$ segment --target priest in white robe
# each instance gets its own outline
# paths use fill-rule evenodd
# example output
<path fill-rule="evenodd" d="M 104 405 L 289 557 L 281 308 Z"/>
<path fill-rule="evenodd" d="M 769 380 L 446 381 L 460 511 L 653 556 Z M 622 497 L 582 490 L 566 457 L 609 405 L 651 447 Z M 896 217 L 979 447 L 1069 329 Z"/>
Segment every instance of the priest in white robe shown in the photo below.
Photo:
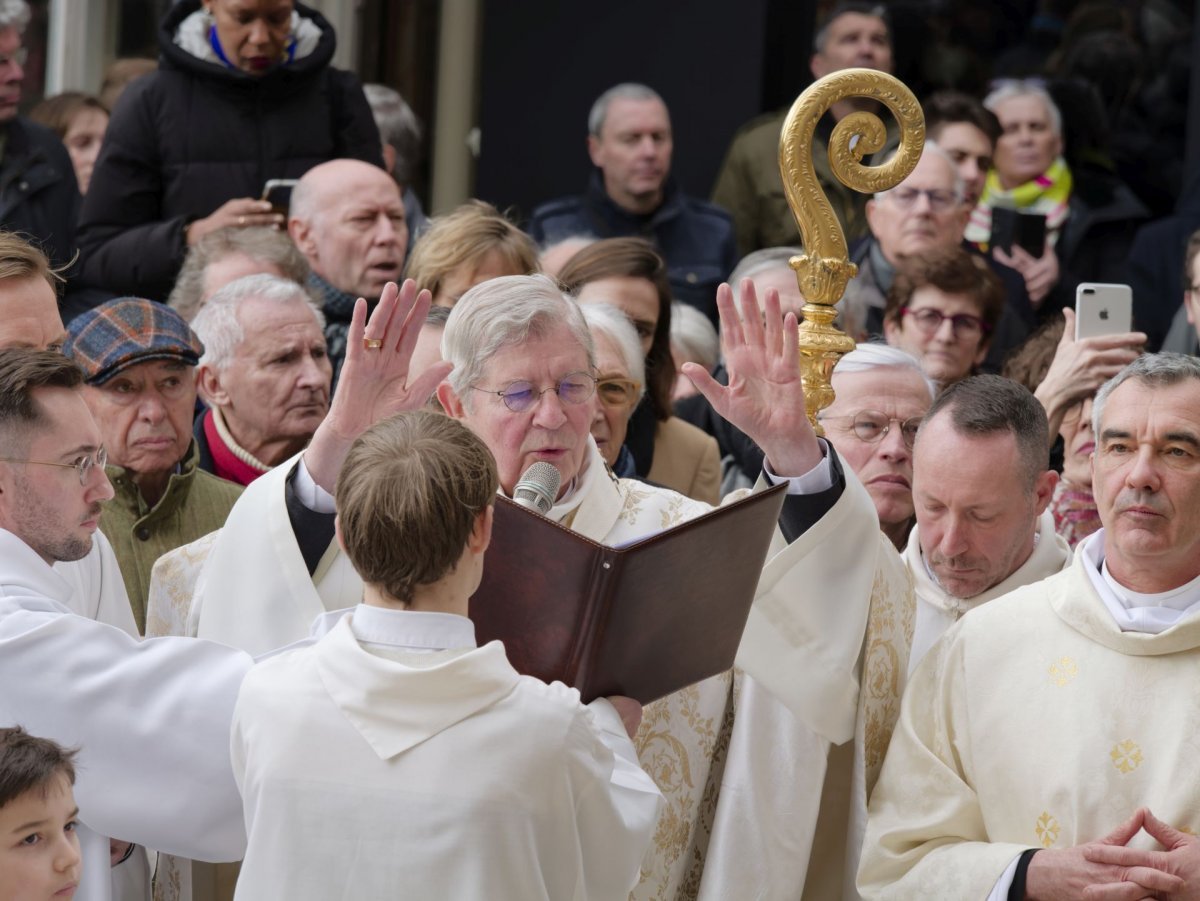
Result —
<path fill-rule="evenodd" d="M 1179 354 L 1142 356 L 1103 387 L 1094 402 L 1094 489 L 1104 528 L 1081 544 L 1070 569 L 976 609 L 946 633 L 914 673 L 871 806 L 858 887 L 869 899 L 1080 897 L 1087 886 L 1100 886 L 1114 898 L 1138 898 L 1179 891 L 1181 875 L 1193 890 L 1200 882 L 1200 846 L 1183 837 L 1200 829 L 1194 721 L 1200 712 L 1195 686 L 1200 674 L 1200 361 Z M 1168 835 L 1174 840 L 1169 855 L 1143 851 Z"/>

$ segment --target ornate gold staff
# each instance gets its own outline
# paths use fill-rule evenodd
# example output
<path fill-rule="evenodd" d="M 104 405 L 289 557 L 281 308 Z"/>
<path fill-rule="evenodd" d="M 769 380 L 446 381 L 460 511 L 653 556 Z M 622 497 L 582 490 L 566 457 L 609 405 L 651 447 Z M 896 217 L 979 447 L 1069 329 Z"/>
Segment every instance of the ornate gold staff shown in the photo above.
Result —
<path fill-rule="evenodd" d="M 796 99 L 785 120 L 780 139 L 780 169 L 789 205 L 801 233 L 805 254 L 790 259 L 789 264 L 796 271 L 799 288 L 805 298 L 799 341 L 800 363 L 808 416 L 818 434 L 824 434 L 815 417 L 835 399 L 829 380 L 837 360 L 856 346 L 854 340 L 831 324 L 836 316 L 834 305 L 842 298 L 847 282 L 857 273 L 857 266 L 849 261 L 843 230 L 819 184 L 812 161 L 812 143 L 818 121 L 835 102 L 852 96 L 872 98 L 887 106 L 900 124 L 901 140 L 894 159 L 876 168 L 862 165 L 862 158 L 884 148 L 887 129 L 877 115 L 862 110 L 847 115 L 834 127 L 828 150 L 831 167 L 837 179 L 858 192 L 874 193 L 890 189 L 910 174 L 921 156 L 925 134 L 924 118 L 918 101 L 905 85 L 891 75 L 870 69 L 854 68 L 838 71 L 820 79 Z M 860 136 L 852 148 L 850 138 Z"/>

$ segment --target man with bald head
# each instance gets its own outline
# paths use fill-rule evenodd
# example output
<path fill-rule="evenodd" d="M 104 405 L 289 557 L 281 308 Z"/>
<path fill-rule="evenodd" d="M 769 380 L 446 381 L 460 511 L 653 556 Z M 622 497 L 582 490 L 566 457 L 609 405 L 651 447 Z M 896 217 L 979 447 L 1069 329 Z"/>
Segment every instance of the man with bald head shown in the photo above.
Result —
<path fill-rule="evenodd" d="M 363 297 L 373 305 L 387 282 L 398 280 L 404 264 L 408 233 L 403 202 L 397 185 L 383 169 L 358 160 L 340 159 L 317 165 L 302 177 L 292 195 L 287 232 L 311 265 L 310 285 L 321 298 L 326 321 L 325 334 L 336 380 L 345 351 L 346 335 L 356 297 Z"/>

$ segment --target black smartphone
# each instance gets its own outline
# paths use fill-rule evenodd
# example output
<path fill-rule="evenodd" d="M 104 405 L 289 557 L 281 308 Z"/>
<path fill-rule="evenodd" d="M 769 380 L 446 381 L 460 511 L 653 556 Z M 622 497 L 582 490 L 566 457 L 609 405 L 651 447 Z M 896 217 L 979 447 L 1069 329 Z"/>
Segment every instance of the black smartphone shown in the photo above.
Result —
<path fill-rule="evenodd" d="M 1040 214 L 1024 213 L 1013 209 L 1001 207 L 993 207 L 990 246 L 1002 248 L 1006 253 L 1011 254 L 1014 245 L 1022 248 L 1035 258 L 1041 258 L 1044 253 L 1046 238 L 1046 217 Z"/>
<path fill-rule="evenodd" d="M 271 179 L 265 183 L 262 195 L 262 199 L 271 203 L 272 211 L 286 216 L 289 211 L 291 195 L 294 187 L 298 183 L 298 179 Z"/>

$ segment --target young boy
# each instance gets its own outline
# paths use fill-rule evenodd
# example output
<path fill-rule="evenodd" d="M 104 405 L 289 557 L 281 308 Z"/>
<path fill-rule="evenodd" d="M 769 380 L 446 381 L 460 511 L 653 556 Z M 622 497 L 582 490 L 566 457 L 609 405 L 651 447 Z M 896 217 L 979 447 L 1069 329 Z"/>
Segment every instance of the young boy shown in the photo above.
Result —
<path fill-rule="evenodd" d="M 243 795 L 249 846 L 237 888 L 237 899 L 421 898 L 622 899 L 631 891 L 656 822 L 661 795 L 639 766 L 617 709 L 603 698 L 584 708 L 575 689 L 522 676 L 512 669 L 499 641 L 477 649 L 467 601 L 479 585 L 498 483 L 494 460 L 484 444 L 459 422 L 431 412 L 413 412 L 380 423 L 356 440 L 339 475 L 336 494 L 338 540 L 365 583 L 364 600 L 314 644 L 286 652 L 258 664 L 244 682 L 235 711 L 232 750 L 235 776 Z"/>
<path fill-rule="evenodd" d="M 47 901 L 73 898 L 80 878 L 81 857 L 75 829 L 78 812 L 72 792 L 75 776 L 73 762 L 74 752 L 68 752 L 53 742 L 32 736 L 19 727 L 0 728 L 0 898 L 4 901 Z"/>

